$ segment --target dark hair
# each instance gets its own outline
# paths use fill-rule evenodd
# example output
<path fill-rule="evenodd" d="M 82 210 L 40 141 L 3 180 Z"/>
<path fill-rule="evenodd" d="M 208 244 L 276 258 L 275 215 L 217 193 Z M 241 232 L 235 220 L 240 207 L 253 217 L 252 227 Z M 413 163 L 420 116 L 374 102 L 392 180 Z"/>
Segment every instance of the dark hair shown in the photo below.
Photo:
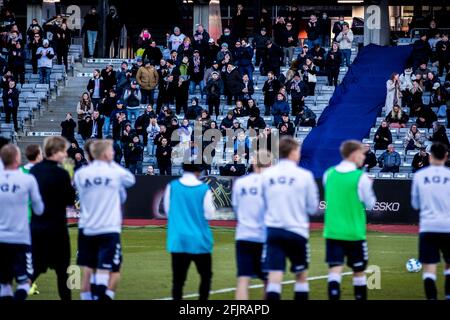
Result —
<path fill-rule="evenodd" d="M 279 154 L 281 159 L 285 159 L 289 157 L 290 153 L 294 150 L 299 148 L 300 145 L 299 145 L 298 141 L 291 137 L 284 137 L 280 140 L 279 147 Z"/>
<path fill-rule="evenodd" d="M 35 161 L 41 152 L 41 149 L 39 145 L 35 144 L 30 144 L 32 145 L 28 145 L 25 150 L 25 155 L 28 161 Z"/>
<path fill-rule="evenodd" d="M 437 160 L 445 160 L 445 159 L 448 154 L 448 147 L 445 145 L 441 143 L 435 143 L 431 146 L 430 151 L 431 155 Z"/>
<path fill-rule="evenodd" d="M 341 145 L 340 150 L 341 156 L 345 159 L 346 159 L 354 152 L 358 150 L 362 149 L 363 145 L 358 141 L 354 140 L 347 140 L 349 141 L 344 141 Z"/>

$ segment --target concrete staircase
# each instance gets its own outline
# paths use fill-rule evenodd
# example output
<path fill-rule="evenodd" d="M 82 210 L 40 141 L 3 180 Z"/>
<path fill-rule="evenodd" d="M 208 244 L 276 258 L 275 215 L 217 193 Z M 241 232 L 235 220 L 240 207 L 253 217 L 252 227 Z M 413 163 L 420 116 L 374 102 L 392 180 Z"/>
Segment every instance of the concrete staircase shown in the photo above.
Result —
<path fill-rule="evenodd" d="M 68 77 L 67 85 L 61 89 L 59 96 L 54 100 L 50 101 L 46 107 L 42 109 L 41 114 L 34 122 L 34 124 L 25 135 L 19 137 L 18 142 L 19 147 L 23 150 L 30 144 L 41 144 L 46 137 L 39 134 L 43 133 L 47 136 L 54 132 L 60 134 L 61 130 L 60 124 L 65 118 L 67 113 L 71 112 L 76 122 L 76 107 L 81 95 L 86 89 L 88 78 L 78 77 Z M 75 76 L 77 72 L 87 72 L 80 63 L 75 66 Z M 29 136 L 33 133 L 37 134 L 34 136 Z"/>

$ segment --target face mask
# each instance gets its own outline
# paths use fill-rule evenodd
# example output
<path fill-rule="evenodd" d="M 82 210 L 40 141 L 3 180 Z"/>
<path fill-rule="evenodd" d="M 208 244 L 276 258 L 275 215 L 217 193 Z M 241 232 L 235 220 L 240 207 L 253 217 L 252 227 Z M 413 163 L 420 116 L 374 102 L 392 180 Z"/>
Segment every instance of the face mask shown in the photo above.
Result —
<path fill-rule="evenodd" d="M 230 34 L 231 33 L 228 32 L 224 33 L 225 36 L 229 36 Z"/>

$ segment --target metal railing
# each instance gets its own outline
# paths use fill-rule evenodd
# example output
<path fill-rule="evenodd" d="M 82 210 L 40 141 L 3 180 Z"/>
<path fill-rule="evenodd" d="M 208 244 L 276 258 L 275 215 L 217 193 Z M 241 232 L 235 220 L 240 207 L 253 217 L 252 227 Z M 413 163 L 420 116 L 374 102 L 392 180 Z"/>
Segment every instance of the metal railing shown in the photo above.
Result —
<path fill-rule="evenodd" d="M 421 32 L 429 30 L 429 28 L 414 28 L 410 30 L 410 38 L 411 40 L 415 38 L 420 38 L 420 36 Z M 439 31 L 446 31 L 448 33 L 450 32 L 450 28 L 439 28 Z"/>

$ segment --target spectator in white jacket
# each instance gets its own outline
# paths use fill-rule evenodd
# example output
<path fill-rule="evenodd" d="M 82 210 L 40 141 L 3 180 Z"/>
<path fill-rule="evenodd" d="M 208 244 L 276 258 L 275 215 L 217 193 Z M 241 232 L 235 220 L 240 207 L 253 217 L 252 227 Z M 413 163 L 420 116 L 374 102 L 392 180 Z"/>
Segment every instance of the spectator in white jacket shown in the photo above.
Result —
<path fill-rule="evenodd" d="M 343 28 L 341 33 L 337 36 L 336 41 L 339 42 L 340 49 L 342 53 L 343 58 L 342 61 L 344 66 L 344 60 L 345 62 L 345 66 L 349 67 L 351 63 L 350 61 L 351 55 L 351 50 L 354 37 L 353 33 L 348 24 L 349 23 L 344 23 Z"/>
<path fill-rule="evenodd" d="M 154 156 L 155 152 L 155 147 L 154 140 L 156 136 L 156 135 L 160 133 L 160 128 L 157 122 L 157 118 L 150 118 L 150 123 L 146 130 L 148 134 L 147 151 L 149 156 Z"/>
<path fill-rule="evenodd" d="M 385 114 L 387 115 L 391 112 L 394 105 L 397 105 L 401 106 L 402 104 L 402 95 L 400 85 L 400 79 L 399 74 L 394 72 L 389 79 L 386 84 L 387 92 L 385 104 Z"/>

